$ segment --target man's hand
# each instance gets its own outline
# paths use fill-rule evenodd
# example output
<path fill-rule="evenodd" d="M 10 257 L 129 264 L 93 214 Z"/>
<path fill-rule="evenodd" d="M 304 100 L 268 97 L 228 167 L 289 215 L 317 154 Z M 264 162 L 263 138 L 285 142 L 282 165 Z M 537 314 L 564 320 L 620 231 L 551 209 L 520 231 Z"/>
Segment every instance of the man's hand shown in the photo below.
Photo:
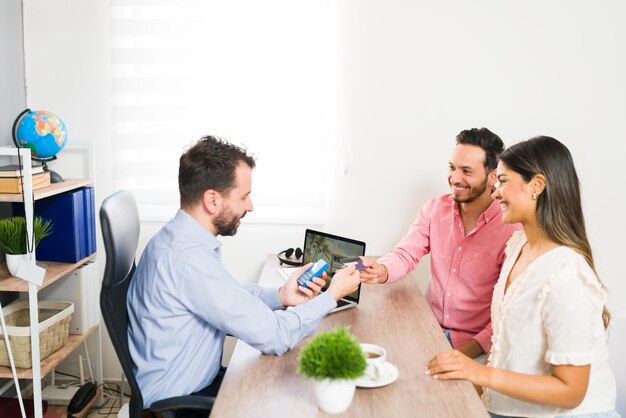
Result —
<path fill-rule="evenodd" d="M 305 272 L 313 263 L 309 263 L 293 272 L 287 282 L 279 289 L 278 294 L 281 304 L 286 307 L 291 306 L 296 306 L 309 300 L 318 295 L 325 284 L 326 273 L 323 273 L 321 277 L 312 278 L 314 279 L 306 283 L 307 287 L 300 286 L 297 281 L 297 278 Z"/>
<path fill-rule="evenodd" d="M 361 257 L 363 263 L 367 268 L 360 271 L 360 275 L 362 283 L 375 284 L 380 284 L 385 283 L 388 279 L 388 272 L 386 266 L 364 257 Z"/>
<path fill-rule="evenodd" d="M 333 278 L 327 291 L 331 293 L 336 301 L 353 292 L 356 291 L 361 281 L 360 278 L 359 271 L 356 270 L 354 265 L 350 265 L 335 272 Z"/>

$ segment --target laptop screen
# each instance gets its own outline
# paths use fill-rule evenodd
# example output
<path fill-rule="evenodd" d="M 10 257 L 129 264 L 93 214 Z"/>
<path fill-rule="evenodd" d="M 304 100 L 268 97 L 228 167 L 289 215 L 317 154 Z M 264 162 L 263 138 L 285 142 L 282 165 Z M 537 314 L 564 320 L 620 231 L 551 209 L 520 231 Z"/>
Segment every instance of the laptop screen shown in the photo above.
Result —
<path fill-rule="evenodd" d="M 345 258 L 365 255 L 366 244 L 364 242 L 338 236 L 318 231 L 307 229 L 305 235 L 305 240 L 303 250 L 303 260 L 304 264 L 318 261 L 320 258 L 325 260 L 329 265 L 327 272 L 326 285 L 323 290 L 326 290 L 335 272 L 343 266 L 341 260 Z M 358 289 L 351 294 L 344 298 L 358 303 L 360 291 L 360 284 Z"/>

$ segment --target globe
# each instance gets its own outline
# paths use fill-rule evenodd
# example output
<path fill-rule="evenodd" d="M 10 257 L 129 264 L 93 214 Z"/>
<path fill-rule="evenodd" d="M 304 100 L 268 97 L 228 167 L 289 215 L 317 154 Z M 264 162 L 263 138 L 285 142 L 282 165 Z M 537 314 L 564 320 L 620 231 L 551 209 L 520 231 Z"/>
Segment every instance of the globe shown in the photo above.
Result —
<path fill-rule="evenodd" d="M 15 140 L 17 146 L 30 148 L 33 154 L 34 159 L 52 159 L 63 149 L 67 142 L 67 131 L 64 122 L 56 115 L 50 112 L 40 110 L 34 111 L 27 109 L 16 119 L 14 126 Z"/>

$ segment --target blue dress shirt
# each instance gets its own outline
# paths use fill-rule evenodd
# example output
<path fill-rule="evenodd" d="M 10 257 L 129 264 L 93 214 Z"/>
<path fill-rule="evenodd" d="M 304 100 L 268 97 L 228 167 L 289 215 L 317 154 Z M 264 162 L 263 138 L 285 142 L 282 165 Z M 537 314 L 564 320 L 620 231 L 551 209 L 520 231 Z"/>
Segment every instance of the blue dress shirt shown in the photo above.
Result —
<path fill-rule="evenodd" d="M 225 335 L 230 334 L 242 340 L 266 354 L 281 354 L 291 349 L 304 337 L 313 331 L 321 319 L 335 307 L 336 303 L 330 294 L 324 293 L 293 309 L 285 310 L 279 301 L 277 288 L 266 288 L 256 285 L 241 285 L 230 275 L 221 262 L 219 241 L 186 212 L 179 210 L 175 217 L 166 224 L 150 241 L 143 253 L 128 291 L 127 302 L 129 314 L 129 348 L 134 364 L 135 375 L 143 396 L 145 409 L 157 400 L 193 393 L 209 385 L 219 370 Z"/>

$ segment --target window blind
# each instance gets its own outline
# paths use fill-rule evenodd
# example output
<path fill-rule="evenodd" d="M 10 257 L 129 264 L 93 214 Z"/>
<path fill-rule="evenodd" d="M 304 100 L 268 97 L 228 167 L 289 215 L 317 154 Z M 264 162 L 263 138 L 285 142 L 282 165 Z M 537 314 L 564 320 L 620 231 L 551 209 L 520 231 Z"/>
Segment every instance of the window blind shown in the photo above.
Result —
<path fill-rule="evenodd" d="M 244 0 L 221 1 L 179 0 L 112 0 L 111 17 L 113 85 L 112 139 L 115 188 L 128 188 L 136 197 L 143 220 L 165 221 L 172 217 L 179 205 L 177 179 L 179 158 L 185 147 L 204 135 L 216 135 L 247 148 L 257 159 L 257 167 L 253 174 L 253 200 L 256 210 L 243 220 L 250 222 L 275 223 L 323 223 L 329 184 L 327 172 L 333 168 L 333 155 L 338 133 L 339 84 L 338 17 L 335 2 L 330 0 L 298 1 L 276 0 L 260 1 Z"/>

